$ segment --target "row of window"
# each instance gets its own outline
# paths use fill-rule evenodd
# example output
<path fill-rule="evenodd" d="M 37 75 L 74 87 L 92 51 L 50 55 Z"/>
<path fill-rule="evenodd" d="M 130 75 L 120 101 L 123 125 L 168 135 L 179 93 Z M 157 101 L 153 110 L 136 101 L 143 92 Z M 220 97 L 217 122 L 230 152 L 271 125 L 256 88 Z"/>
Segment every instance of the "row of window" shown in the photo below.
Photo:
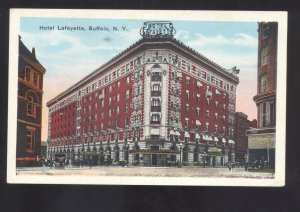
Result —
<path fill-rule="evenodd" d="M 213 84 L 222 89 L 233 92 L 234 90 L 234 86 L 229 84 L 222 80 L 210 74 L 203 70 L 199 70 L 201 69 L 197 67 L 193 65 L 192 65 L 187 62 L 183 60 L 181 64 L 181 59 L 180 59 L 177 57 L 176 61 L 176 65 L 184 70 L 188 70 L 186 71 L 191 74 L 193 69 L 193 71 L 198 77 L 203 79 Z M 179 76 L 178 76 L 173 71 L 171 75 L 173 80 L 177 79 L 178 81 Z M 190 84 L 190 80 L 188 76 L 186 83 L 187 84 L 189 85 Z M 192 82 L 192 84 L 194 84 L 193 80 L 191 80 Z"/>

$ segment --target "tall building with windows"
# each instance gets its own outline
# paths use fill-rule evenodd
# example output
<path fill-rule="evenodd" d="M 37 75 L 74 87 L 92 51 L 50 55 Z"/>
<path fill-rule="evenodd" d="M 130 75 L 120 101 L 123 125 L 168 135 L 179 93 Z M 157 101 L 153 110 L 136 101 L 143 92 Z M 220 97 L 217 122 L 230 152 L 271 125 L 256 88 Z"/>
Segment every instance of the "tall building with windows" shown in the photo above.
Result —
<path fill-rule="evenodd" d="M 47 103 L 49 110 L 49 136 L 48 155 L 65 154 L 69 159 L 93 157 L 95 163 L 102 163 L 109 159 L 115 161 L 125 160 L 143 166 L 159 166 L 164 165 L 169 161 L 179 161 L 186 165 L 206 162 L 212 166 L 222 166 L 234 160 L 234 120 L 236 93 L 236 87 L 239 81 L 236 68 L 227 70 L 218 65 L 179 41 L 173 38 L 174 29 L 171 22 L 146 22 L 141 31 L 142 38 L 125 50 Z"/>
<path fill-rule="evenodd" d="M 17 143 L 16 158 L 17 166 L 31 166 L 36 164 L 36 156 L 40 156 L 41 138 L 42 105 L 43 85 L 43 76 L 45 73 L 45 69 L 39 62 L 36 57 L 34 47 L 31 52 L 22 42 L 19 36 L 19 49 L 18 72 L 18 102 L 17 125 Z"/>
<path fill-rule="evenodd" d="M 253 98 L 257 106 L 257 111 L 258 129 L 249 131 L 247 132 L 249 139 L 249 160 L 251 161 L 260 160 L 269 162 L 271 166 L 275 166 L 275 148 L 276 106 L 276 102 L 277 56 L 277 44 L 278 24 L 275 22 L 262 22 L 258 24 L 258 61 L 257 84 L 257 95 Z"/>
<path fill-rule="evenodd" d="M 246 131 L 252 129 L 256 129 L 257 127 L 257 121 L 256 119 L 252 120 L 253 121 L 248 120 L 248 116 L 245 113 L 241 112 L 236 112 L 235 115 L 235 150 L 236 162 L 245 163 L 248 152 L 248 138 L 246 134 Z"/>

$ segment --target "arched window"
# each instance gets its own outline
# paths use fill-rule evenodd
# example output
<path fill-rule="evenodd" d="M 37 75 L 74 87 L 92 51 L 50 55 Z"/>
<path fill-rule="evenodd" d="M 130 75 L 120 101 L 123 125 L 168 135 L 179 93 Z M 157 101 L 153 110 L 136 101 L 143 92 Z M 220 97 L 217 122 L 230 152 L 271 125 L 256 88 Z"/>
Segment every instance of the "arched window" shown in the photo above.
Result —
<path fill-rule="evenodd" d="M 29 116 L 36 117 L 36 110 L 37 104 L 39 104 L 38 98 L 35 92 L 31 91 L 28 91 L 27 95 L 26 93 L 27 105 L 27 115 Z"/>

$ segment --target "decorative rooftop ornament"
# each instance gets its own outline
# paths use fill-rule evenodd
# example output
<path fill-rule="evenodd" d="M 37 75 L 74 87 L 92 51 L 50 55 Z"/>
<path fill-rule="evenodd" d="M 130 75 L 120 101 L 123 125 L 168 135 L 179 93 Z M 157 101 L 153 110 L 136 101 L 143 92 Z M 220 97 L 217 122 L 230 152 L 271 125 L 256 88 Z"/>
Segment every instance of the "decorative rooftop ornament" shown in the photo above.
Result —
<path fill-rule="evenodd" d="M 148 39 L 159 38 L 172 38 L 176 32 L 175 28 L 174 28 L 172 23 L 168 21 L 146 21 L 148 22 L 144 22 L 144 24 L 142 28 L 140 30 L 140 35 L 144 38 Z"/>

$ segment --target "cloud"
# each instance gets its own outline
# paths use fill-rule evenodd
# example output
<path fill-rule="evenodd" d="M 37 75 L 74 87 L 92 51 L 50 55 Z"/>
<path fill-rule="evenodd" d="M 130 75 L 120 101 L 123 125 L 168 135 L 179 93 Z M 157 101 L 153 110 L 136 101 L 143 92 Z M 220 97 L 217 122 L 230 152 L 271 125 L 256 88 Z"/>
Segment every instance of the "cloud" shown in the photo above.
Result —
<path fill-rule="evenodd" d="M 190 33 L 187 31 L 183 30 L 179 30 L 174 36 L 176 39 L 181 40 L 185 40 L 190 39 Z"/>
<path fill-rule="evenodd" d="M 187 45 L 191 46 L 194 48 L 198 48 L 206 46 L 217 46 L 221 45 L 238 46 L 242 46 L 255 47 L 259 44 L 257 44 L 257 39 L 254 37 L 250 35 L 244 33 L 240 33 L 234 34 L 234 38 L 227 38 L 222 35 L 206 36 L 202 34 L 198 33 L 195 35 L 195 39 L 192 40 L 187 42 Z"/>
<path fill-rule="evenodd" d="M 107 42 L 113 41 L 112 40 L 112 38 L 108 36 L 106 37 L 104 37 L 103 40 Z"/>

